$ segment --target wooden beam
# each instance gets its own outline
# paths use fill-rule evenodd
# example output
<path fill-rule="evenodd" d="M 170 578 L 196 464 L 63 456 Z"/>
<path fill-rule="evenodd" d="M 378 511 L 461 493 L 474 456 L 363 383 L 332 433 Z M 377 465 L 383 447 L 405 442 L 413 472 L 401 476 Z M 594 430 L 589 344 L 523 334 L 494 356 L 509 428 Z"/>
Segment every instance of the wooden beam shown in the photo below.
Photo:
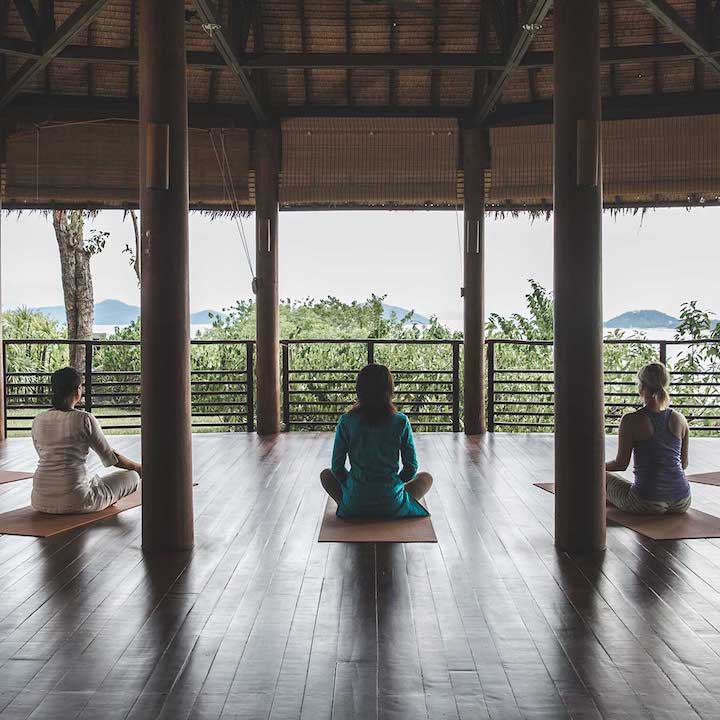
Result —
<path fill-rule="evenodd" d="M 211 35 L 215 47 L 225 63 L 239 80 L 242 90 L 258 121 L 262 125 L 267 125 L 269 119 L 240 63 L 239 57 L 231 45 L 223 29 L 220 17 L 210 0 L 194 0 L 201 22 Z"/>
<path fill-rule="evenodd" d="M 506 56 L 500 53 L 399 53 L 395 54 L 343 52 L 337 53 L 297 53 L 252 53 L 238 58 L 239 65 L 243 70 L 324 68 L 331 69 L 397 69 L 500 71 L 506 63 Z M 601 64 L 617 64 L 647 61 L 668 61 L 691 60 L 696 58 L 682 42 L 606 48 L 601 50 Z M 58 54 L 57 59 L 66 62 L 124 65 L 138 65 L 138 53 L 134 47 L 69 45 Z M 29 41 L 0 36 L 0 54 L 29 59 L 37 59 L 42 56 Z M 226 65 L 219 53 L 203 51 L 187 51 L 187 65 L 195 68 L 226 69 Z M 525 69 L 551 68 L 553 63 L 552 51 L 527 52 L 518 67 Z M 720 50 L 712 50 L 711 56 L 720 58 Z"/>
<path fill-rule="evenodd" d="M 529 48 L 535 34 L 542 25 L 544 19 L 552 4 L 552 0 L 532 0 L 524 16 L 521 24 L 508 50 L 507 58 L 503 67 L 493 80 L 489 89 L 472 115 L 473 122 L 477 124 L 483 123 L 494 108 L 501 96 L 505 83 L 516 68 L 520 66 L 522 60 Z"/>
<path fill-rule="evenodd" d="M 695 32 L 674 9 L 664 0 L 637 0 L 647 11 L 684 43 L 696 57 L 717 74 L 720 75 L 720 59 L 711 52 L 704 39 Z"/>
<path fill-rule="evenodd" d="M 101 11 L 108 0 L 84 0 L 80 6 L 73 12 L 55 33 L 49 38 L 42 54 L 35 59 L 28 60 L 7 83 L 0 98 L 0 109 L 5 108 L 21 90 L 24 85 L 39 71 L 46 67 L 65 47 L 74 35 L 86 27 Z"/>
<path fill-rule="evenodd" d="M 602 98 L 603 117 L 607 120 L 640 119 L 671 117 L 683 117 L 699 115 L 717 114 L 720 103 L 720 90 L 707 90 L 700 95 L 694 92 L 672 93 L 665 92 L 660 95 L 631 95 Z M 541 124 L 553 124 L 553 99 L 528 103 L 515 103 L 504 105 L 493 114 L 486 125 L 492 127 L 502 127 Z"/>

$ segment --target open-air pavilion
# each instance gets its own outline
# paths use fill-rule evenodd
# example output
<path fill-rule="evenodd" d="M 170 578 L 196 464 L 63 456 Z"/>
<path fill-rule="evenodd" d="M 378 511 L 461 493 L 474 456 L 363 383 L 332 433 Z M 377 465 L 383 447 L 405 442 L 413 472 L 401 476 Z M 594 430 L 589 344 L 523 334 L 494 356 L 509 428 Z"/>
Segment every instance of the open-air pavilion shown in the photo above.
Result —
<path fill-rule="evenodd" d="M 318 0 L 0 0 L 0 195 L 4 208 L 136 208 L 142 212 L 142 437 L 121 437 L 117 449 L 143 453 L 143 506 L 92 527 L 45 539 L 0 536 L 0 719 L 7 718 L 622 718 L 720 718 L 720 544 L 717 540 L 655 541 L 618 526 L 606 531 L 602 308 L 602 209 L 720 204 L 720 3 L 712 0 Z M 278 254 L 282 251 L 279 212 L 317 208 L 462 210 L 464 341 L 453 348 L 453 432 L 420 435 L 418 449 L 436 484 L 429 498 L 438 545 L 317 544 L 324 499 L 317 478 L 330 453 L 330 433 L 292 433 L 278 319 Z M 554 435 L 488 433 L 484 325 L 484 215 L 494 211 L 549 213 L 554 225 Z M 257 334 L 249 348 L 247 426 L 256 433 L 193 436 L 190 371 L 188 209 L 255 213 Z M 27 439 L 9 438 L 2 445 L 2 467 L 32 464 L 34 452 Z M 29 480 L 0 486 L 0 511 L 28 504 Z M 698 440 L 693 471 L 716 470 L 717 445 Z M 718 514 L 717 487 L 695 489 L 699 508 Z M 555 498 L 531 484 L 554 478 Z"/>

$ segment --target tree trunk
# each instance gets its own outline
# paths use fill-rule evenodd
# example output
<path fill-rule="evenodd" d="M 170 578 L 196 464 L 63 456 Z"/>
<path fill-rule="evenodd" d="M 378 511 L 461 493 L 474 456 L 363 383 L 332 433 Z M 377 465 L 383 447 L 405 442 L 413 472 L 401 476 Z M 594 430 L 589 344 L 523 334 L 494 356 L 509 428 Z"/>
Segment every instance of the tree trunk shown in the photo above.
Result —
<path fill-rule="evenodd" d="M 83 233 L 84 227 L 84 215 L 82 211 L 71 211 L 55 210 L 53 214 L 53 222 L 60 255 L 62 283 L 67 322 L 68 339 L 78 339 L 85 340 L 92 339 L 94 316 L 94 302 L 92 278 L 90 267 L 90 254 L 85 250 Z M 84 371 L 85 354 L 83 345 L 71 345 L 69 355 L 69 364 L 80 372 Z"/>

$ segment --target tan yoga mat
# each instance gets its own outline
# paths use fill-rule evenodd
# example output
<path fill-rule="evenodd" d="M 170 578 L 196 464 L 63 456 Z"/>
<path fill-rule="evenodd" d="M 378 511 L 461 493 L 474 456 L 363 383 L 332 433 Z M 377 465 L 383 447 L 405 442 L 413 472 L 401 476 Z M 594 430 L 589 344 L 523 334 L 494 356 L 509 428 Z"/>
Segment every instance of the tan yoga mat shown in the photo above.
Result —
<path fill-rule="evenodd" d="M 40 537 L 48 537 L 87 525 L 91 524 L 141 505 L 141 490 L 137 491 L 119 501 L 114 505 L 102 511 L 90 513 L 58 515 L 42 513 L 35 510 L 30 507 L 25 507 L 0 514 L 0 534 L 17 535 Z"/>
<path fill-rule="evenodd" d="M 709 472 L 705 473 L 687 475 L 687 480 L 691 482 L 720 486 L 720 472 Z"/>
<path fill-rule="evenodd" d="M 661 515 L 639 514 L 624 512 L 608 504 L 607 509 L 607 520 L 611 521 L 635 531 L 647 537 L 657 540 L 714 538 L 720 537 L 720 518 L 692 508 L 685 513 L 676 513 Z M 538 487 L 551 493 L 555 491 L 555 483 L 533 483 Z"/>
<path fill-rule="evenodd" d="M 0 484 L 9 483 L 25 479 L 32 478 L 34 474 L 33 472 L 15 471 L 4 470 L 0 470 Z"/>
<path fill-rule="evenodd" d="M 318 542 L 390 543 L 406 543 L 425 542 L 436 543 L 437 540 L 430 516 L 394 519 L 378 518 L 340 518 L 336 516 L 337 505 L 334 500 L 328 498 L 319 535 Z"/>

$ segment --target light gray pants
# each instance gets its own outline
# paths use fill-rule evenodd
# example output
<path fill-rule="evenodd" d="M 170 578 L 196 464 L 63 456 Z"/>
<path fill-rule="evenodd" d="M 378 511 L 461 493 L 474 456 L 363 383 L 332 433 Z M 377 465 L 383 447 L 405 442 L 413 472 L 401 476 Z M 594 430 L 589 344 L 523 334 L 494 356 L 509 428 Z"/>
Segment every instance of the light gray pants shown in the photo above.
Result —
<path fill-rule="evenodd" d="M 85 507 L 79 512 L 94 512 L 102 510 L 114 504 L 122 498 L 135 492 L 140 484 L 140 477 L 137 472 L 130 470 L 117 470 L 102 476 L 97 476 L 91 492 L 87 497 Z"/>
<path fill-rule="evenodd" d="M 653 501 L 640 498 L 631 490 L 632 484 L 620 475 L 608 472 L 606 476 L 606 495 L 609 502 L 619 509 L 630 513 L 651 514 L 682 513 L 687 511 L 691 505 L 691 496 L 671 501 Z"/>
<path fill-rule="evenodd" d="M 103 476 L 97 475 L 90 479 L 90 487 L 84 495 L 55 498 L 51 501 L 42 501 L 34 492 L 31 503 L 37 511 L 53 514 L 72 514 L 97 512 L 105 509 L 114 504 L 119 500 L 137 490 L 140 484 L 140 477 L 137 472 L 128 470 L 116 470 Z"/>

